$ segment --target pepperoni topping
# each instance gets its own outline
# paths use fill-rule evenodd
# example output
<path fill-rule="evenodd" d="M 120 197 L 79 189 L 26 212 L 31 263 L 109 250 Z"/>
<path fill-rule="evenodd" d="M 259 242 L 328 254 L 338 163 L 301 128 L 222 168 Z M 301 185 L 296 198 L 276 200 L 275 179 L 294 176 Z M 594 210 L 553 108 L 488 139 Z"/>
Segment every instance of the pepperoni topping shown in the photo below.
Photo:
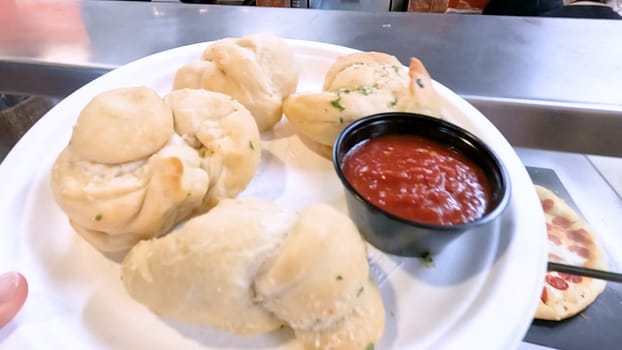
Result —
<path fill-rule="evenodd" d="M 548 240 L 556 245 L 561 245 L 562 243 L 561 239 L 553 234 L 549 233 L 548 236 Z"/>
<path fill-rule="evenodd" d="M 567 234 L 568 238 L 578 243 L 587 244 L 588 242 L 588 234 L 586 230 L 582 229 L 578 229 L 576 230 L 568 231 Z"/>
<path fill-rule="evenodd" d="M 559 272 L 560 277 L 569 282 L 576 283 L 580 283 L 582 280 L 582 276 L 575 275 L 566 273 L 563 273 Z"/>
<path fill-rule="evenodd" d="M 581 246 L 575 245 L 571 245 L 569 248 L 570 251 L 573 252 L 586 259 L 589 259 L 590 255 L 590 253 L 589 249 L 586 248 Z"/>
<path fill-rule="evenodd" d="M 554 201 L 551 199 L 543 199 L 545 200 L 541 200 L 541 204 L 544 211 L 546 213 L 550 212 L 554 205 Z"/>
<path fill-rule="evenodd" d="M 546 288 L 547 287 L 543 287 L 542 290 L 541 297 L 541 301 L 546 304 L 547 300 L 548 300 L 548 296 Z"/>
<path fill-rule="evenodd" d="M 549 261 L 556 262 L 563 262 L 563 258 L 553 253 L 549 253 L 548 256 Z"/>
<path fill-rule="evenodd" d="M 551 275 L 547 275 L 546 278 L 546 282 L 554 288 L 560 290 L 564 290 L 568 289 L 569 286 L 567 282 L 563 279 L 559 277 Z"/>
<path fill-rule="evenodd" d="M 552 223 L 554 224 L 562 227 L 565 228 L 570 226 L 572 222 L 566 218 L 562 216 L 555 216 L 554 218 L 553 216 Z"/>

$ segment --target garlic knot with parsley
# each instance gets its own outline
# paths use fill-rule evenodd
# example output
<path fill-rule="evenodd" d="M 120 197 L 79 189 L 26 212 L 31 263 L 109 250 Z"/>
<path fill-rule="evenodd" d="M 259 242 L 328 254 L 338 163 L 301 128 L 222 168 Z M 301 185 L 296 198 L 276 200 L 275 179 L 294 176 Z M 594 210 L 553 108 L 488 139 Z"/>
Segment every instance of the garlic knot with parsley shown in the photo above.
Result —
<path fill-rule="evenodd" d="M 283 109 L 288 121 L 292 123 L 301 134 L 320 144 L 331 146 L 339 133 L 353 121 L 368 115 L 385 112 L 414 112 L 441 117 L 441 102 L 428 73 L 422 63 L 417 58 L 412 58 L 410 69 L 406 69 L 396 57 L 381 52 L 359 52 L 339 57 L 326 73 L 322 91 L 317 93 L 309 92 L 292 94 L 284 101 Z"/>

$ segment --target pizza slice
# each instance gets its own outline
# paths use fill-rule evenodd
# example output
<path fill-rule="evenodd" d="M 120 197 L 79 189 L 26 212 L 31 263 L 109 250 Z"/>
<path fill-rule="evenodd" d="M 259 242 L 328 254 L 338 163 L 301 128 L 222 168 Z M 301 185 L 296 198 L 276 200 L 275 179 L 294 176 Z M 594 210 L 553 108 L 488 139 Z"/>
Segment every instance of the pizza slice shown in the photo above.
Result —
<path fill-rule="evenodd" d="M 545 216 L 549 246 L 549 261 L 597 269 L 608 269 L 607 261 L 594 236 L 590 231 L 584 221 L 560 198 L 549 189 L 535 185 Z M 589 306 L 605 288 L 606 281 L 553 271 L 548 271 L 545 277 L 545 283 L 535 317 L 538 319 L 559 321 L 574 316 Z"/>

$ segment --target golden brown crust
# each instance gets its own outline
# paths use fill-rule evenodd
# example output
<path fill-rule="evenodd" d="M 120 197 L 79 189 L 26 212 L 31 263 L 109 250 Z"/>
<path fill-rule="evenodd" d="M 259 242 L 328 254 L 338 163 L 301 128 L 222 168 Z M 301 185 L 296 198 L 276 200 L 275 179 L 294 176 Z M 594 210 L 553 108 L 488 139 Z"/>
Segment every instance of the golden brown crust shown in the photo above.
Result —
<path fill-rule="evenodd" d="M 608 269 L 607 261 L 594 236 L 585 223 L 565 202 L 550 190 L 540 186 L 536 186 L 536 190 L 541 202 L 545 215 L 549 240 L 549 261 L 572 264 L 593 268 L 602 269 Z M 552 271 L 547 271 L 545 283 L 535 317 L 538 319 L 559 321 L 573 316 L 582 311 L 592 303 L 605 288 L 606 284 L 603 280 L 568 275 Z"/>

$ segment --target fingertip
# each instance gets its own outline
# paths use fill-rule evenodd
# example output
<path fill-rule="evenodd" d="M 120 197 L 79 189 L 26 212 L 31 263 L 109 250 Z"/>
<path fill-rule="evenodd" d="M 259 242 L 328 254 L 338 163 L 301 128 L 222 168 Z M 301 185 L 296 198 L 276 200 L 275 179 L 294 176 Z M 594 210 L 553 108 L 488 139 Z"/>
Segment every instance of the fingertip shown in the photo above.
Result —
<path fill-rule="evenodd" d="M 7 324 L 19 311 L 25 302 L 28 294 L 28 284 L 24 276 L 18 272 L 8 272 L 0 275 L 0 328 Z"/>

